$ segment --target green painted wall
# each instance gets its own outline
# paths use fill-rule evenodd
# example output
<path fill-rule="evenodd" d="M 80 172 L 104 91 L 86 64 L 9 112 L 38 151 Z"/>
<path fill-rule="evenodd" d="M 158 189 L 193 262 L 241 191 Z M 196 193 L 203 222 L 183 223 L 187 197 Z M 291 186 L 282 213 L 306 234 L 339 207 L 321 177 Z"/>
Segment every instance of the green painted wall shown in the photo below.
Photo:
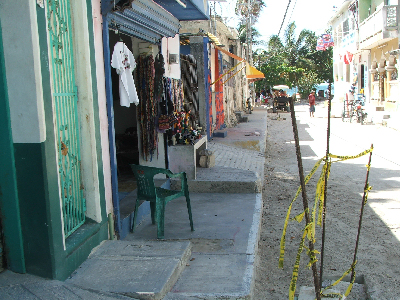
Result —
<path fill-rule="evenodd" d="M 376 11 L 377 7 L 386 2 L 383 0 L 359 0 L 359 20 L 361 24 L 362 22 Z"/>
<path fill-rule="evenodd" d="M 48 50 L 47 41 L 47 24 L 45 16 L 45 10 L 37 6 L 36 10 L 39 39 L 39 50 L 41 63 L 40 68 L 43 92 L 44 116 L 46 127 L 46 140 L 38 143 L 12 143 L 11 131 L 9 123 L 10 119 L 7 115 L 8 104 L 4 101 L 7 90 L 4 73 L 4 64 L 0 64 L 0 127 L 7 135 L 1 135 L 0 144 L 1 150 L 6 149 L 10 155 L 0 157 L 0 162 L 5 159 L 9 164 L 9 168 L 1 168 L 0 175 L 4 172 L 10 172 L 14 177 L 4 183 L 2 175 L 0 179 L 0 188 L 7 185 L 9 188 L 0 197 L 0 206 L 3 210 L 4 195 L 13 200 L 9 202 L 14 206 L 7 209 L 7 216 L 12 216 L 13 223 L 11 235 L 14 239 L 6 245 L 13 245 L 12 253 L 17 259 L 11 260 L 19 263 L 13 270 L 23 272 L 26 265 L 26 272 L 44 277 L 64 280 L 84 262 L 94 247 L 98 246 L 100 242 L 108 238 L 108 226 L 106 214 L 103 169 L 101 157 L 100 129 L 98 111 L 96 83 L 96 74 L 94 57 L 93 24 L 89 21 L 90 50 L 92 54 L 90 60 L 93 86 L 95 121 L 96 149 L 98 160 L 98 168 L 100 199 L 102 222 L 98 223 L 88 220 L 79 230 L 65 241 L 63 240 L 57 169 L 56 153 L 52 105 Z M 88 7 L 88 20 L 92 20 L 90 0 L 86 0 Z M 17 245 L 18 236 L 20 238 L 19 251 Z M 3 53 L 0 49 L 0 60 Z M 21 225 L 17 226 L 20 217 Z M 17 210 L 19 201 L 20 212 Z M 15 152 L 15 158 L 10 158 Z"/>
<path fill-rule="evenodd" d="M 26 262 L 26 268 L 27 272 L 44 277 L 52 278 L 52 266 L 51 268 L 52 253 L 50 245 L 50 236 L 49 228 L 57 225 L 56 218 L 49 218 L 48 214 L 47 199 L 47 191 L 44 184 L 45 178 L 45 170 L 43 167 L 42 144 L 14 144 L 15 152 L 15 164 L 17 172 L 21 219 L 22 221 L 22 230 L 24 238 L 24 250 Z"/>
<path fill-rule="evenodd" d="M 362 23 L 369 15 L 369 9 L 371 5 L 371 0 L 359 0 L 359 22 Z"/>
<path fill-rule="evenodd" d="M 3 242 L 5 246 L 3 250 L 3 254 L 6 258 L 7 268 L 15 272 L 25 273 L 25 262 L 23 250 L 23 243 L 19 211 L 19 206 L 17 186 L 16 171 L 14 163 L 14 148 L 12 142 L 12 137 L 8 97 L 3 48 L 2 30 L 0 25 L 0 132 L 1 130 L 0 139 L 0 219 L 2 226 L 4 237 Z"/>

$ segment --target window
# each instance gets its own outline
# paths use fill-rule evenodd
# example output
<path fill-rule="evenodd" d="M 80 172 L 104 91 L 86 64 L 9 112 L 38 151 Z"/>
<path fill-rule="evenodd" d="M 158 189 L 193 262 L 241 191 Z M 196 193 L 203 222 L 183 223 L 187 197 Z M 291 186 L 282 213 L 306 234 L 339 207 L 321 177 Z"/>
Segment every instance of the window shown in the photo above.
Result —
<path fill-rule="evenodd" d="M 349 19 L 346 19 L 343 23 L 343 36 L 346 36 L 349 32 Z"/>

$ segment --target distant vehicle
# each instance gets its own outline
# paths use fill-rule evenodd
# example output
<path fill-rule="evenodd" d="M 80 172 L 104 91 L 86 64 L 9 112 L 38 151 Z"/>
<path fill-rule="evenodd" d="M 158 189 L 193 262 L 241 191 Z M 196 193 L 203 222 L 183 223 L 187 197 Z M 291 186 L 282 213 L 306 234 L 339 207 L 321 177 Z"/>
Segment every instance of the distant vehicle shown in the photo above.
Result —
<path fill-rule="evenodd" d="M 290 112 L 290 108 L 289 103 L 290 98 L 285 90 L 289 90 L 289 87 L 285 85 L 278 85 L 273 87 L 275 91 L 273 94 L 273 112 L 275 113 L 279 109 L 284 110 L 288 112 Z"/>

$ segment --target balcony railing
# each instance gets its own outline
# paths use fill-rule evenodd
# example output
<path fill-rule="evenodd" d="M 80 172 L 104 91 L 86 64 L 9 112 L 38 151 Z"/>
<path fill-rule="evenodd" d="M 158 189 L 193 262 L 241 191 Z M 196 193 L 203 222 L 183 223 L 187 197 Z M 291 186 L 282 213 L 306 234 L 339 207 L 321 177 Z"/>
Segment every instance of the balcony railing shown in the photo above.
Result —
<path fill-rule="evenodd" d="M 365 43 L 369 39 L 377 35 L 380 35 L 379 40 L 386 37 L 384 33 L 388 31 L 397 30 L 398 28 L 398 20 L 399 16 L 398 11 L 398 5 L 387 5 L 383 6 L 362 22 L 359 27 L 359 40 L 361 44 Z"/>

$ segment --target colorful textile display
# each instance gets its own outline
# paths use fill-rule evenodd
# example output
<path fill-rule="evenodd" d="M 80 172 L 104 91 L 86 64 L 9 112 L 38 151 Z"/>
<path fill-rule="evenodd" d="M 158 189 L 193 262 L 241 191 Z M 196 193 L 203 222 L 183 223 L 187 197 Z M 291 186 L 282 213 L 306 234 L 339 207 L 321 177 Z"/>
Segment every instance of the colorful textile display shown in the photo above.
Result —
<path fill-rule="evenodd" d="M 163 55 L 160 53 L 156 56 L 154 64 L 155 71 L 154 86 L 154 95 L 157 101 L 160 101 L 163 93 L 163 79 L 165 72 L 164 63 L 164 59 Z"/>
<path fill-rule="evenodd" d="M 139 85 L 139 96 L 140 102 L 139 109 L 140 125 L 141 131 L 142 151 L 143 157 L 146 161 L 153 158 L 153 155 L 158 154 L 157 122 L 158 112 L 158 103 L 154 95 L 155 66 L 153 56 L 151 55 L 146 57 L 142 56 L 139 57 L 138 66 L 138 74 L 137 74 Z"/>
<path fill-rule="evenodd" d="M 181 55 L 181 75 L 183 88 L 184 98 L 184 103 L 183 103 L 185 111 L 191 111 L 191 119 L 192 127 L 195 127 L 199 122 L 199 106 L 198 89 L 197 66 L 197 62 L 193 55 L 189 54 L 190 55 Z"/>

